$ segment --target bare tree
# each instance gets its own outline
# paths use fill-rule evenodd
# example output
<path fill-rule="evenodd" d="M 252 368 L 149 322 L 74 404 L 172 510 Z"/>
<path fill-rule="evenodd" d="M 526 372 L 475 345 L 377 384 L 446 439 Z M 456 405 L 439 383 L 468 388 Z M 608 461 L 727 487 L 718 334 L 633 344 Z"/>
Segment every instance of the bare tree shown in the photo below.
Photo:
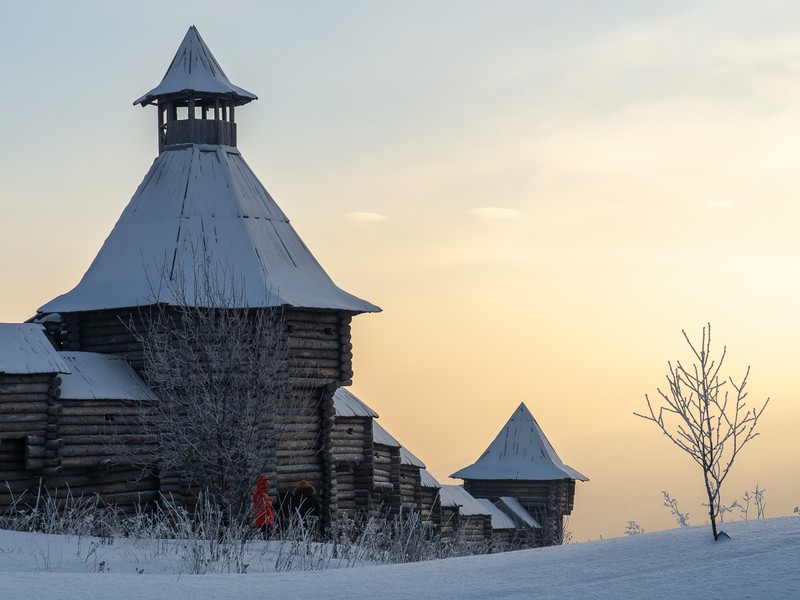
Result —
<path fill-rule="evenodd" d="M 180 478 L 204 494 L 222 513 L 226 522 L 233 522 L 247 516 L 254 484 L 259 474 L 275 475 L 278 442 L 294 416 L 313 410 L 314 401 L 307 389 L 295 384 L 289 376 L 286 331 L 283 310 L 279 308 L 249 308 L 245 306 L 243 286 L 232 277 L 213 277 L 207 262 L 201 261 L 188 286 L 186 278 L 173 276 L 166 281 L 175 302 L 169 305 L 159 304 L 143 319 L 145 324 L 136 334 L 143 347 L 143 376 L 159 400 L 141 412 L 141 418 L 147 433 L 157 436 L 159 446 L 158 469 L 161 474 Z"/>
<path fill-rule="evenodd" d="M 750 367 L 738 384 L 731 378 L 722 380 L 720 373 L 726 354 L 724 346 L 718 361 L 711 357 L 711 327 L 709 323 L 703 330 L 700 347 L 692 343 L 685 331 L 682 332 L 697 362 L 686 368 L 681 362 L 669 363 L 668 390 L 657 389 L 659 397 L 655 402 L 645 395 L 649 414 L 634 414 L 656 424 L 663 433 L 701 467 L 714 539 L 718 540 L 717 519 L 720 514 L 720 496 L 721 488 L 738 454 L 747 443 L 759 435 L 755 430 L 759 420 L 768 403 L 768 398 L 761 407 L 748 408 L 746 388 Z M 728 383 L 732 389 L 729 395 Z"/>

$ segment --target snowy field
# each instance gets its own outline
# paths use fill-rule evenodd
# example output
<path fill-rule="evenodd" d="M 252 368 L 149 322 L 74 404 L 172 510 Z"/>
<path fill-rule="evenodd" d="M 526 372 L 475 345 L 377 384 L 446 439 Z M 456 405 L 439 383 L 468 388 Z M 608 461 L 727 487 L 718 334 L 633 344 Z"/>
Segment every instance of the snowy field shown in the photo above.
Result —
<path fill-rule="evenodd" d="M 331 568 L 321 571 L 273 572 L 279 552 L 278 543 L 259 543 L 250 548 L 247 574 L 188 575 L 185 551 L 178 542 L 115 540 L 0 531 L 0 598 L 126 599 L 271 598 L 303 597 L 317 599 L 457 598 L 484 599 L 577 598 L 763 599 L 800 598 L 800 516 L 726 524 L 724 528 L 733 538 L 714 544 L 709 527 L 695 527 L 549 548 L 401 565 Z M 333 560 L 328 567 L 345 566 Z"/>

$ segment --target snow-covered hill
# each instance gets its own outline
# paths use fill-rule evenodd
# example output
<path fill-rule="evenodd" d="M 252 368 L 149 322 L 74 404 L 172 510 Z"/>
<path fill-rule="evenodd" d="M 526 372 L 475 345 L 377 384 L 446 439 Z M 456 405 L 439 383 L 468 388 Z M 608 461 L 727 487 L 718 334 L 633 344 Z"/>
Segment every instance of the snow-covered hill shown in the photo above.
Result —
<path fill-rule="evenodd" d="M 516 599 L 545 598 L 664 598 L 675 599 L 756 598 L 761 599 L 800 598 L 800 516 L 724 524 L 733 539 L 714 543 L 708 527 L 695 527 L 558 547 L 412 564 L 333 569 L 309 572 L 271 572 L 275 548 L 255 547 L 247 575 L 186 575 L 168 571 L 181 570 L 176 549 L 164 541 L 157 550 L 124 539 L 105 545 L 93 539 L 0 531 L 0 593 L 3 598 L 148 599 L 246 598 L 375 599 L 401 598 Z"/>

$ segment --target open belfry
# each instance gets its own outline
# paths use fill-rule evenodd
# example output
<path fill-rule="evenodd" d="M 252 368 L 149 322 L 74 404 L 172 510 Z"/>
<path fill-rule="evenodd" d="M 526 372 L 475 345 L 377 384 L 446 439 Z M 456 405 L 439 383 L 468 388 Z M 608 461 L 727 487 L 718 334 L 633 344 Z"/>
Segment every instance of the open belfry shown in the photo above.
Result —
<path fill-rule="evenodd" d="M 257 472 L 233 471 L 219 489 L 242 485 L 251 490 L 258 476 L 268 478 L 271 500 L 285 520 L 298 490 L 314 498 L 321 536 L 360 515 L 381 515 L 390 519 L 418 517 L 429 532 L 461 537 L 478 552 L 556 543 L 563 537 L 563 517 L 573 509 L 574 481 L 585 477 L 562 463 L 523 404 L 478 463 L 454 474 L 465 479 L 465 487 L 441 486 L 418 459 L 377 422 L 378 414 L 345 388 L 353 383 L 351 318 L 381 309 L 337 287 L 297 234 L 288 219 L 241 156 L 237 143 L 236 111 L 258 97 L 231 83 L 194 26 L 190 27 L 160 83 L 133 103 L 155 109 L 158 156 L 78 285 L 43 305 L 27 323 L 0 324 L 0 512 L 30 509 L 44 494 L 60 503 L 86 496 L 130 514 L 168 501 L 192 509 L 205 485 L 166 457 L 170 442 L 180 431 L 152 428 L 153 418 L 173 395 L 185 397 L 175 416 L 202 409 L 202 400 L 227 405 L 227 393 L 214 386 L 223 380 L 256 403 L 247 447 L 256 448 Z M 249 357 L 267 353 L 256 323 L 268 323 L 272 357 L 269 368 L 254 367 Z M 204 434 L 196 434 L 182 465 L 203 459 Z M 218 322 L 245 324 L 221 336 L 210 331 Z M 248 419 L 237 413 L 232 422 L 243 423 Z"/>

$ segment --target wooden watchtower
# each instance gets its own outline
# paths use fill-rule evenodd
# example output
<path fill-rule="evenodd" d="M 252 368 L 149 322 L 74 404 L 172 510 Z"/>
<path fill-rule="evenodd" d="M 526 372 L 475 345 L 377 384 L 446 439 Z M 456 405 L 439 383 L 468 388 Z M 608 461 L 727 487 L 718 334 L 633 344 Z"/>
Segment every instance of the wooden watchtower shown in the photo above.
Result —
<path fill-rule="evenodd" d="M 557 544 L 563 539 L 564 531 L 563 518 L 571 513 L 574 504 L 575 480 L 588 481 L 585 476 L 562 462 L 528 408 L 522 402 L 488 448 L 475 463 L 452 474 L 450 477 L 463 479 L 465 489 L 476 498 L 486 498 L 495 503 L 503 497 L 515 497 L 525 510 L 541 524 L 541 543 L 545 545 Z"/>
<path fill-rule="evenodd" d="M 160 84 L 136 100 L 136 105 L 157 107 L 158 156 L 89 268 L 76 287 L 38 309 L 63 350 L 123 354 L 140 371 L 143 349 L 130 328 L 142 327 L 142 316 L 155 306 L 203 306 L 202 283 L 190 277 L 200 269 L 222 288 L 215 291 L 220 298 L 236 297 L 235 310 L 284 309 L 289 376 L 318 400 L 307 414 L 297 415 L 290 424 L 291 450 L 284 449 L 283 456 L 291 454 L 291 461 L 278 460 L 272 475 L 277 481 L 277 493 L 286 493 L 304 479 L 317 488 L 324 517 L 335 512 L 335 467 L 328 440 L 334 415 L 333 394 L 337 387 L 352 383 L 351 317 L 359 313 L 380 311 L 378 307 L 338 288 L 310 252 L 286 217 L 242 157 L 237 145 L 236 109 L 257 99 L 255 95 L 231 83 L 194 26 L 189 29 Z M 185 277 L 181 297 L 176 297 L 172 282 Z"/>

